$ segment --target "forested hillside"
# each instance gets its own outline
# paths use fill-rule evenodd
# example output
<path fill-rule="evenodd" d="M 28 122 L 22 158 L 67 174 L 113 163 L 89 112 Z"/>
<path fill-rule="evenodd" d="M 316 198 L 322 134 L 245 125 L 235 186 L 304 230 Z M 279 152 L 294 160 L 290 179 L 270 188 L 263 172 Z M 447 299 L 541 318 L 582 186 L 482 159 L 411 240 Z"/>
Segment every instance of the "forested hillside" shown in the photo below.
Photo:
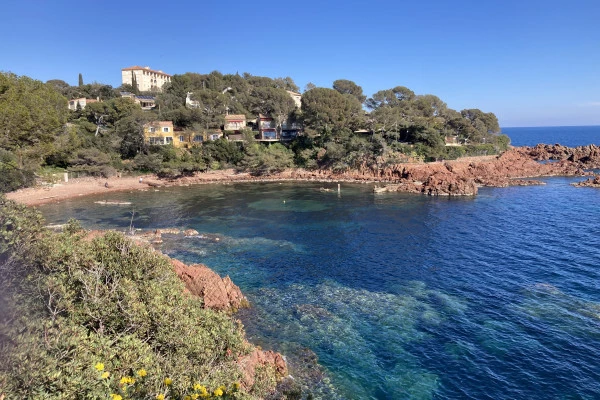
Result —
<path fill-rule="evenodd" d="M 155 96 L 156 108 L 145 111 L 130 99 L 120 96 L 121 91 L 136 92 L 136 88 L 126 84 L 116 89 L 100 83 L 70 85 L 58 79 L 45 83 L 9 73 L 0 73 L 0 187 L 4 192 L 33 184 L 35 177 L 60 171 L 71 171 L 94 175 L 111 176 L 118 172 L 153 172 L 166 177 L 175 177 L 209 169 L 234 168 L 258 174 L 270 173 L 292 167 L 341 171 L 368 168 L 375 169 L 399 162 L 457 158 L 466 155 L 494 154 L 505 150 L 510 139 L 501 134 L 496 115 L 475 109 L 454 111 L 435 95 L 418 95 L 406 87 L 398 86 L 380 91 L 367 98 L 360 86 L 349 80 L 337 79 L 329 89 L 308 84 L 303 93 L 301 107 L 297 108 L 288 91 L 300 92 L 292 78 L 269 78 L 247 74 L 225 74 L 215 71 L 208 74 L 188 73 L 173 76 L 160 93 L 144 93 Z M 232 132 L 224 131 L 223 138 L 185 149 L 147 144 L 144 139 L 143 124 L 155 120 L 171 121 L 180 132 L 197 133 L 222 129 L 226 114 L 241 114 L 254 121 L 258 114 L 271 116 L 280 130 L 284 121 L 301 126 L 301 133 L 291 141 L 268 144 L 257 142 L 250 126 L 241 130 L 241 140 L 231 141 L 227 139 Z M 100 100 L 71 111 L 67 110 L 67 101 L 75 98 L 86 98 Z M 195 106 L 186 106 L 186 96 Z M 449 138 L 454 146 L 445 146 Z"/>

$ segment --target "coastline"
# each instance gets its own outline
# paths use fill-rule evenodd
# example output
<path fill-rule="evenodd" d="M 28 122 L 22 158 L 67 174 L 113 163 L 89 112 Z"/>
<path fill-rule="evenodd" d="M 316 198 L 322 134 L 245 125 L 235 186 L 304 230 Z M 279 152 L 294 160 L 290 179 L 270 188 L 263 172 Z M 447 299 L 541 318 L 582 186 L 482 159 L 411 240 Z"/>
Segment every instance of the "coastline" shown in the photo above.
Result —
<path fill-rule="evenodd" d="M 5 194 L 7 198 L 30 206 L 35 206 L 78 197 L 123 191 L 145 190 L 155 190 L 160 187 L 185 186 L 200 184 L 255 182 L 280 182 L 289 181 L 335 183 L 339 182 L 354 183 L 384 184 L 385 186 L 376 188 L 376 192 L 397 191 L 435 195 L 476 195 L 478 186 L 502 187 L 520 185 L 543 184 L 539 181 L 522 179 L 546 176 L 583 176 L 592 175 L 584 169 L 600 168 L 600 148 L 594 145 L 570 148 L 559 145 L 539 145 L 534 147 L 521 147 L 513 148 L 499 155 L 462 158 L 455 160 L 413 164 L 395 164 L 338 173 L 328 170 L 289 169 L 279 173 L 266 176 L 254 176 L 246 172 L 236 172 L 232 169 L 226 170 L 210 171 L 172 180 L 163 180 L 152 174 L 133 177 L 89 178 L 77 178 L 68 182 L 45 187 L 35 187 L 22 189 Z M 552 160 L 556 162 L 539 162 Z"/>

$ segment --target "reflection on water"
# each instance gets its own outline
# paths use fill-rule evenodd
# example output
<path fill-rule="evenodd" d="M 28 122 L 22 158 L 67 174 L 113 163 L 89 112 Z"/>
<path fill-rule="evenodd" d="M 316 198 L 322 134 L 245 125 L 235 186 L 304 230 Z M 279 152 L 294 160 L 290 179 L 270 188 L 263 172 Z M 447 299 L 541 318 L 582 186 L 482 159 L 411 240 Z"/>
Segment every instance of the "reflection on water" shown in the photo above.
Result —
<path fill-rule="evenodd" d="M 546 186 L 481 190 L 476 198 L 439 198 L 393 193 L 374 195 L 370 185 L 342 185 L 340 194 L 319 191 L 320 185 L 294 183 L 213 185 L 168 189 L 170 191 L 119 193 L 99 198 L 82 198 L 41 207 L 50 222 L 59 224 L 74 216 L 89 228 L 128 228 L 133 210 L 135 228 L 192 228 L 201 233 L 195 237 L 164 235 L 161 251 L 189 263 L 204 263 L 223 275 L 230 275 L 248 297 L 253 307 L 240 313 L 251 341 L 286 354 L 295 378 L 319 399 L 423 399 L 436 398 L 509 399 L 596 398 L 600 392 L 600 273 L 597 267 L 600 254 L 600 197 L 597 191 L 570 188 L 571 178 L 546 178 Z M 95 200 L 131 202 L 131 207 L 93 204 Z"/>

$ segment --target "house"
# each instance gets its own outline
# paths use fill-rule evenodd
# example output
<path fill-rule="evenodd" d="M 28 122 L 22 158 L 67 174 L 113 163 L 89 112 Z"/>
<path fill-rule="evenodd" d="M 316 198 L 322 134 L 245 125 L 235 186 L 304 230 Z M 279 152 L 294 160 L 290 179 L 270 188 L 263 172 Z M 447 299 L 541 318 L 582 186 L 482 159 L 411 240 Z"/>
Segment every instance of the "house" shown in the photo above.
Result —
<path fill-rule="evenodd" d="M 224 131 L 234 131 L 235 133 L 239 133 L 239 131 L 247 126 L 246 116 L 242 114 L 235 114 L 231 115 L 226 115 L 225 118 Z"/>
<path fill-rule="evenodd" d="M 192 132 L 186 136 L 190 137 L 188 141 L 189 145 L 199 145 L 207 141 L 212 141 L 217 140 L 223 137 L 223 132 L 219 129 L 212 130 L 201 132 Z"/>
<path fill-rule="evenodd" d="M 302 97 L 300 93 L 295 92 L 288 90 L 286 90 L 288 94 L 292 97 L 297 108 L 301 108 L 301 97 Z"/>
<path fill-rule="evenodd" d="M 445 139 L 445 146 L 461 146 L 461 145 L 458 141 L 458 136 L 446 136 Z"/>
<path fill-rule="evenodd" d="M 182 135 L 178 136 L 176 141 L 174 141 L 174 136 L 175 134 L 172 121 L 155 121 L 143 125 L 144 133 L 144 138 L 147 143 L 153 145 L 165 145 L 170 144 L 176 147 L 182 147 L 185 142 L 185 137 Z"/>
<path fill-rule="evenodd" d="M 161 91 L 164 84 L 171 82 L 171 75 L 167 74 L 160 70 L 153 70 L 149 67 L 133 66 L 122 69 L 122 84 L 126 84 L 133 85 L 133 76 L 138 86 L 138 90 L 143 92 L 152 91 Z"/>
<path fill-rule="evenodd" d="M 68 106 L 69 110 L 73 110 L 73 111 L 77 110 L 77 105 L 79 105 L 81 109 L 85 108 L 87 104 L 92 103 L 99 102 L 99 99 L 95 99 L 77 98 L 79 99 L 75 99 L 69 100 Z"/>
<path fill-rule="evenodd" d="M 279 141 L 279 136 L 277 132 L 276 125 L 274 119 L 268 116 L 261 114 L 260 113 L 257 119 L 258 132 L 259 132 L 257 140 L 262 141 Z"/>
<path fill-rule="evenodd" d="M 197 108 L 201 105 L 200 104 L 198 101 L 190 99 L 193 93 L 191 92 L 187 92 L 186 98 L 185 103 L 186 101 L 186 107 L 191 108 Z"/>
<path fill-rule="evenodd" d="M 283 141 L 291 140 L 297 137 L 300 133 L 302 128 L 300 123 L 296 122 L 289 121 L 289 119 L 282 123 L 281 130 L 280 139 Z"/>
<path fill-rule="evenodd" d="M 144 111 L 152 110 L 156 105 L 154 96 L 144 95 L 136 95 L 129 92 L 124 91 L 120 93 L 122 98 L 123 97 L 129 98 L 137 104 L 139 104 Z"/>

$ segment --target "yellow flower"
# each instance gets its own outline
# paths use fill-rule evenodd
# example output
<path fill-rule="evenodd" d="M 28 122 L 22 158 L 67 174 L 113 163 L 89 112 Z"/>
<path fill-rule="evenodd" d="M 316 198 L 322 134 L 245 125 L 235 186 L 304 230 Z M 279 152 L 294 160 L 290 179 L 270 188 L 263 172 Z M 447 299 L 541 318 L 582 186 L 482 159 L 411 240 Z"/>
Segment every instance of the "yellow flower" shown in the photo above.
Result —
<path fill-rule="evenodd" d="M 137 374 L 138 376 L 143 378 L 144 377 L 147 375 L 147 371 L 145 369 L 141 369 L 137 371 Z"/>
<path fill-rule="evenodd" d="M 110 395 L 112 400 L 122 400 L 122 396 L 118 394 L 114 394 L 114 393 Z"/>
<path fill-rule="evenodd" d="M 202 387 L 203 386 L 198 383 L 195 383 L 193 387 L 194 390 L 196 391 L 200 391 Z"/>
<path fill-rule="evenodd" d="M 99 362 L 95 365 L 95 369 L 98 371 L 103 371 L 104 369 L 104 364 Z"/>
<path fill-rule="evenodd" d="M 120 381 L 120 384 L 133 384 L 135 383 L 135 379 L 133 377 L 125 376 L 127 377 L 122 377 Z"/>
<path fill-rule="evenodd" d="M 164 384 L 168 386 L 172 385 L 172 381 L 173 383 L 172 379 L 167 377 L 167 378 L 164 379 Z"/>
<path fill-rule="evenodd" d="M 101 378 L 103 379 L 107 379 L 110 375 L 110 373 L 106 371 L 107 372 L 102 373 Z"/>
<path fill-rule="evenodd" d="M 191 400 L 191 397 L 189 395 L 185 395 L 187 396 L 184 396 L 184 400 Z"/>
<path fill-rule="evenodd" d="M 232 386 L 233 386 L 233 390 L 236 391 L 238 391 L 240 388 L 240 383 L 236 382 L 234 382 Z"/>
<path fill-rule="evenodd" d="M 156 396 L 156 400 L 164 400 L 165 398 L 164 394 L 159 394 Z"/>
<path fill-rule="evenodd" d="M 199 394 L 193 394 L 190 396 L 191 400 L 197 400 L 199 396 Z"/>
<path fill-rule="evenodd" d="M 213 392 L 214 396 L 219 397 L 223 395 L 223 391 L 220 387 L 218 388 Z"/>

